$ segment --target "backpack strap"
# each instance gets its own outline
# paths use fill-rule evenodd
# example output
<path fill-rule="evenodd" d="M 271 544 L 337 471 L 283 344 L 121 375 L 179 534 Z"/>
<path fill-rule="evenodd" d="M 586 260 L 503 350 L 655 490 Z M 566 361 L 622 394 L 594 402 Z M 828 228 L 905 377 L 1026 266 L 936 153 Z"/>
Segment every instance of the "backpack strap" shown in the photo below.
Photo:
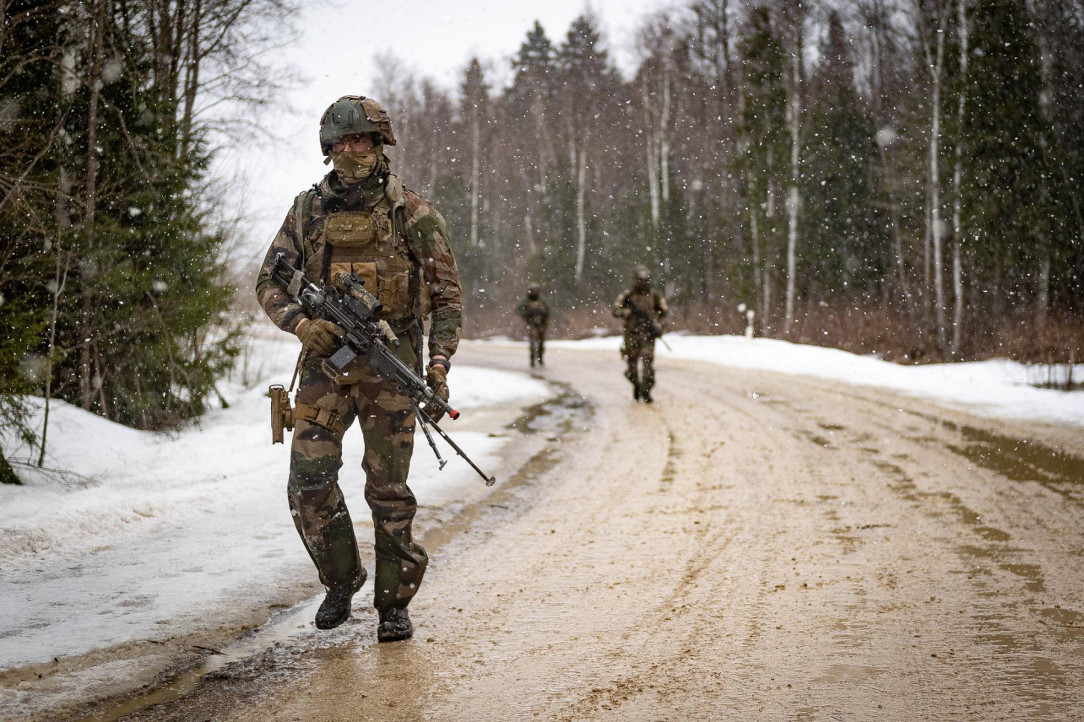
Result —
<path fill-rule="evenodd" d="M 312 212 L 313 202 L 317 194 L 317 189 L 315 185 L 310 189 L 299 194 L 295 200 L 295 230 L 301 249 L 301 268 L 305 265 L 307 258 L 313 254 L 314 250 L 307 236 L 308 227 Z"/>
<path fill-rule="evenodd" d="M 390 212 L 394 233 L 401 238 L 411 259 L 414 270 L 411 280 L 412 311 L 414 330 L 413 336 L 416 358 L 415 371 L 422 375 L 424 366 L 423 345 L 423 320 L 421 316 L 421 301 L 422 287 L 424 282 L 421 262 L 413 246 L 406 228 L 405 208 L 406 202 L 406 191 L 401 181 L 395 174 L 389 174 L 386 182 L 385 195 L 391 205 Z"/>

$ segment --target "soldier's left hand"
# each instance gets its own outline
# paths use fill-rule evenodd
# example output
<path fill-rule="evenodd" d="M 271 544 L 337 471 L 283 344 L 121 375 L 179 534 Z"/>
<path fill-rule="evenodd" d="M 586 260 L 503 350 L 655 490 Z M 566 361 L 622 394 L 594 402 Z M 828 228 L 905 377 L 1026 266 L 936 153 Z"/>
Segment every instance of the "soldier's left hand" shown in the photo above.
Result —
<path fill-rule="evenodd" d="M 438 396 L 444 401 L 448 401 L 449 397 L 449 388 L 447 382 L 447 371 L 443 365 L 429 365 L 427 372 L 426 379 L 427 384 L 434 392 Z M 445 414 L 445 410 L 435 404 L 426 409 L 426 413 L 432 418 L 434 422 L 438 422 Z"/>

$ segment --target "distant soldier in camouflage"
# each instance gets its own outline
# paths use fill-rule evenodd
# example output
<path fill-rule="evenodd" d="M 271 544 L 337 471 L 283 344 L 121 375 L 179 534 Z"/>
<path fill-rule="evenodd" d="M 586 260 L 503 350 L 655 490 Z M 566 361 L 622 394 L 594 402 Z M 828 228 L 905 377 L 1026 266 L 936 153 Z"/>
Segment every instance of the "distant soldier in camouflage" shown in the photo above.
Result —
<path fill-rule="evenodd" d="M 530 366 L 543 365 L 544 345 L 549 319 L 549 310 L 547 302 L 541 297 L 539 285 L 533 283 L 528 286 L 526 298 L 520 301 L 516 308 L 516 312 L 527 323 L 529 344 Z"/>
<path fill-rule="evenodd" d="M 651 274 L 647 267 L 640 265 L 634 269 L 632 287 L 619 296 L 613 305 L 613 315 L 625 319 L 624 341 L 621 352 L 627 363 L 625 375 L 634 386 L 634 399 L 652 403 L 651 391 L 655 382 L 653 363 L 655 340 L 662 335 L 661 319 L 668 314 L 668 305 L 665 297 L 650 286 Z"/>
<path fill-rule="evenodd" d="M 409 190 L 390 172 L 383 146 L 396 144 L 388 115 L 374 99 L 346 95 L 331 105 L 320 120 L 320 150 L 334 169 L 311 189 L 297 196 L 267 254 L 257 282 L 257 296 L 265 312 L 280 329 L 296 334 L 303 344 L 288 485 L 289 505 L 297 528 L 328 592 L 316 615 L 316 627 L 329 630 L 349 619 L 352 597 L 366 580 L 350 516 L 338 483 L 344 433 L 359 419 L 364 442 L 365 498 L 371 509 L 375 531 L 375 606 L 379 613 L 378 640 L 405 640 L 414 632 L 406 609 L 422 579 L 428 560 L 425 550 L 412 539 L 411 525 L 418 505 L 407 483 L 416 421 L 408 398 L 396 392 L 360 359 L 340 378 L 323 362 L 337 348 L 342 329 L 330 321 L 307 317 L 301 307 L 269 275 L 270 264 L 279 252 L 310 279 L 325 284 L 345 270 L 355 273 L 384 306 L 377 318 L 385 318 L 401 341 L 394 352 L 421 375 L 423 314 L 431 316 L 426 382 L 447 401 L 449 360 L 456 350 L 462 325 L 462 287 L 443 218 L 428 201 Z M 437 420 L 443 413 L 434 408 L 430 413 Z"/>

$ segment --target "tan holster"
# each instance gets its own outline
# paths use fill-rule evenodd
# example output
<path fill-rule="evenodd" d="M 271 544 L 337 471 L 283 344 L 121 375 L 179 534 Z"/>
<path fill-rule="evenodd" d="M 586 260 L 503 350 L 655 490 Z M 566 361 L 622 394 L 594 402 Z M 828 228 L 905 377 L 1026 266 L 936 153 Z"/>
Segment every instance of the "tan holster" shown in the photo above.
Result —
<path fill-rule="evenodd" d="M 288 391 L 280 384 L 274 384 L 269 387 L 269 395 L 271 399 L 271 427 L 273 444 L 284 442 L 284 429 L 292 431 L 294 427 L 295 412 L 291 407 Z"/>

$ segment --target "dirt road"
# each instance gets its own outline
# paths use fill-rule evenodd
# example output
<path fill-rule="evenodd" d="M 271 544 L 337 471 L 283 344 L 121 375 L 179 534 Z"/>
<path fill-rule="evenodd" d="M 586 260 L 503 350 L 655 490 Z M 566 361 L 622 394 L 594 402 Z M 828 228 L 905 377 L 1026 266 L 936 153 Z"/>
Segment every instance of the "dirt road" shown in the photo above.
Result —
<path fill-rule="evenodd" d="M 570 389 L 554 407 L 519 422 L 530 431 L 519 448 L 532 456 L 505 465 L 498 493 L 439 529 L 423 510 L 417 522 L 434 559 L 412 611 L 417 636 L 408 642 L 379 646 L 366 586 L 351 622 L 330 634 L 314 631 L 310 609 L 282 624 L 293 631 L 210 675 L 182 699 L 138 711 L 135 719 L 296 720 L 649 720 L 1082 719 L 1084 707 L 1084 435 L 1081 429 L 1000 423 L 880 391 L 806 378 L 736 371 L 689 362 L 661 361 L 655 405 L 634 404 L 614 354 L 551 350 L 544 375 Z M 466 350 L 460 362 L 522 368 L 524 350 Z"/>

